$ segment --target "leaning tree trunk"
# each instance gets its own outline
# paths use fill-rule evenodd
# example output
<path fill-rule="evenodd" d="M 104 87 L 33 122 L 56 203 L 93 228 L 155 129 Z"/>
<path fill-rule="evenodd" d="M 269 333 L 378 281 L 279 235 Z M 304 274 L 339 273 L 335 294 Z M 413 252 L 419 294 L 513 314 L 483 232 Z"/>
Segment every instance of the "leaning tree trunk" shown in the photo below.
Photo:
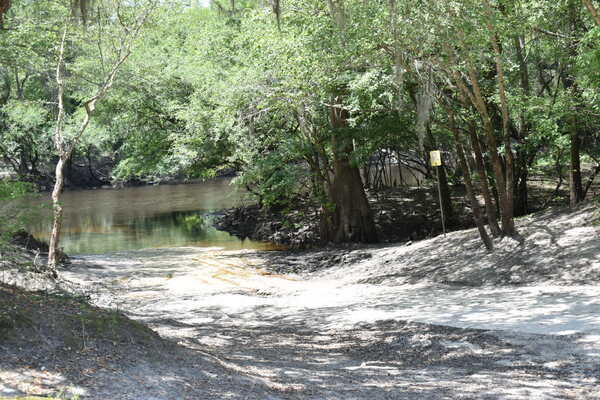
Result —
<path fill-rule="evenodd" d="M 152 9 L 148 8 L 144 13 L 130 28 L 126 29 L 126 35 L 122 38 L 120 46 L 117 50 L 119 57 L 113 64 L 111 69 L 94 95 L 83 102 L 82 107 L 86 111 L 83 119 L 70 141 L 66 140 L 64 135 L 65 115 L 64 97 L 65 85 L 63 72 L 65 57 L 65 47 L 68 30 L 68 24 L 64 28 L 59 51 L 59 57 L 56 68 L 56 80 L 58 92 L 57 96 L 58 104 L 58 113 L 55 131 L 53 135 L 54 146 L 58 153 L 59 157 L 55 172 L 55 184 L 52 195 L 54 218 L 49 247 L 49 254 L 47 266 L 49 271 L 53 276 L 58 277 L 56 268 L 59 262 L 59 242 L 62 223 L 62 208 L 60 204 L 60 195 L 64 185 L 64 171 L 66 163 L 72 155 L 75 148 L 88 127 L 98 101 L 105 96 L 107 92 L 113 85 L 117 72 L 129 56 L 134 42 Z"/>
<path fill-rule="evenodd" d="M 593 4 L 591 0 L 582 0 L 584 4 L 593 18 L 596 24 L 596 25 L 600 27 L 600 13 Z"/>
<path fill-rule="evenodd" d="M 498 198 L 496 202 L 501 211 L 502 233 L 511 236 L 517 235 L 514 225 L 513 214 L 512 198 L 509 198 L 503 166 L 498 150 L 497 141 L 486 101 L 482 93 L 477 76 L 477 73 L 473 65 L 469 64 L 467 70 L 467 74 L 469 78 L 472 88 L 468 88 L 460 75 L 457 71 L 453 71 L 454 80 L 457 85 L 466 98 L 469 98 L 474 107 L 476 108 L 481 117 L 488 146 L 488 151 L 490 155 L 493 173 L 496 184 L 493 188 L 498 194 Z M 509 153 L 511 148 L 507 146 Z M 511 187 L 510 193 L 512 193 Z"/>
<path fill-rule="evenodd" d="M 476 167 L 480 189 L 483 197 L 486 211 L 486 214 L 492 235 L 495 237 L 501 236 L 501 230 L 498 224 L 497 218 L 496 205 L 492 198 L 492 194 L 489 187 L 488 176 L 480 141 L 476 131 L 476 126 L 472 125 L 469 129 L 469 131 L 471 146 L 475 155 L 475 159 Z"/>
<path fill-rule="evenodd" d="M 475 222 L 482 240 L 488 251 L 493 251 L 493 243 L 485 228 L 479 204 L 474 192 L 474 188 L 469 167 L 462 144 L 460 143 L 460 139 L 458 133 L 454 131 L 459 162 L 464 172 L 464 176 L 466 193 L 472 208 L 474 222 Z"/>

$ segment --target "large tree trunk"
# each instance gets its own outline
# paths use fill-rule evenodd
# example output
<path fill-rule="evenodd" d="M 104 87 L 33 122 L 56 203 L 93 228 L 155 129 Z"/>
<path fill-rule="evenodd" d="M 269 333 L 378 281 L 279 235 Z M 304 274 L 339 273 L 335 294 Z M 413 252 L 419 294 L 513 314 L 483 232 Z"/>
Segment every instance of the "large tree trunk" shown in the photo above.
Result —
<path fill-rule="evenodd" d="M 328 186 L 328 193 L 331 204 L 325 205 L 322 215 L 321 226 L 321 236 L 324 241 L 343 242 L 357 242 L 372 243 L 378 241 L 375 225 L 370 207 L 363 186 L 359 168 L 351 163 L 351 155 L 353 148 L 352 142 L 339 136 L 347 125 L 346 121 L 348 117 L 347 111 L 333 106 L 331 110 L 330 120 L 334 133 L 332 138 L 333 158 L 333 177 Z"/>
<path fill-rule="evenodd" d="M 352 166 L 347 151 L 338 152 L 333 164 L 334 174 L 330 190 L 330 198 L 333 204 L 333 209 L 330 214 L 330 224 L 326 235 L 329 240 L 335 242 L 357 242 L 370 243 L 377 242 L 377 235 L 370 207 L 363 188 L 359 170 L 356 166 Z"/>

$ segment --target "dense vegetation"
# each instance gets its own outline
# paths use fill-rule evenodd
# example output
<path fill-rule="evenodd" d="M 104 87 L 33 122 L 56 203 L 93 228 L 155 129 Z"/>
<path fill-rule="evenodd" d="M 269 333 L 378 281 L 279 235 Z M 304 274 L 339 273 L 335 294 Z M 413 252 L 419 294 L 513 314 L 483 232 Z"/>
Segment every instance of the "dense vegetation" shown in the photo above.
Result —
<path fill-rule="evenodd" d="M 208 8 L 199 2 L 94 0 L 0 0 L 0 153 L 2 164 L 17 179 L 54 187 L 56 221 L 61 217 L 59 196 L 63 183 L 97 186 L 111 182 L 154 181 L 210 176 L 227 167 L 239 171 L 238 181 L 252 191 L 265 207 L 283 207 L 306 195 L 320 206 L 322 240 L 373 242 L 378 240 L 364 186 L 379 184 L 369 170 L 388 163 L 409 168 L 426 177 L 436 176 L 427 159 L 430 150 L 443 149 L 444 166 L 439 168 L 445 214 L 452 217 L 448 181 L 463 182 L 482 240 L 492 249 L 490 236 L 517 235 L 512 218 L 528 213 L 528 179 L 535 174 L 552 171 L 561 183 L 568 176 L 571 206 L 583 201 L 600 169 L 600 4 L 595 0 L 504 0 L 432 2 L 340 0 L 234 1 L 212 1 Z"/>

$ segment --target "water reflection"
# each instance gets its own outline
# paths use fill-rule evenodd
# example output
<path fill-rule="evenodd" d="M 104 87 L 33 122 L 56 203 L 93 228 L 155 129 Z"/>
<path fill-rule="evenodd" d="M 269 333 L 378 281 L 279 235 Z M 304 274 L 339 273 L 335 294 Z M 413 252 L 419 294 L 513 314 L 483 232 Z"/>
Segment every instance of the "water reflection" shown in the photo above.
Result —
<path fill-rule="evenodd" d="M 246 193 L 230 185 L 228 179 L 219 179 L 201 183 L 181 185 L 150 186 L 117 190 L 68 191 L 62 196 L 65 212 L 61 245 L 68 254 L 104 253 L 114 251 L 156 247 L 188 246 L 211 247 L 219 247 L 227 249 L 272 249 L 272 244 L 239 239 L 224 232 L 216 230 L 212 225 L 212 218 L 208 213 L 238 205 L 249 200 Z M 30 229 L 36 237 L 47 240 L 50 229 L 50 219 L 46 218 L 31 225 Z"/>

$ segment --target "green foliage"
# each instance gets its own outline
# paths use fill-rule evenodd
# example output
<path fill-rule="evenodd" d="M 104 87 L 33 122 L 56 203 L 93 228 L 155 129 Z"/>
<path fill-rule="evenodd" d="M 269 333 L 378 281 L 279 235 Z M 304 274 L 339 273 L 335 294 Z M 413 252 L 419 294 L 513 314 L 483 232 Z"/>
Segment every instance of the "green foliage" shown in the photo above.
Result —
<path fill-rule="evenodd" d="M 191 215 L 182 215 L 177 217 L 177 221 L 178 225 L 182 227 L 186 233 L 190 234 L 195 235 L 201 234 L 207 227 L 206 222 L 202 216 L 198 214 Z"/>
<path fill-rule="evenodd" d="M 14 233 L 24 229 L 27 225 L 28 221 L 38 217 L 37 208 L 31 201 L 35 189 L 31 183 L 0 180 L 0 247 L 5 246 L 12 237 Z"/>
<path fill-rule="evenodd" d="M 251 189 L 266 205 L 281 207 L 297 196 L 309 193 L 327 206 L 323 183 L 332 172 L 334 156 L 343 143 L 351 149 L 349 157 L 356 166 L 363 167 L 380 150 L 411 155 L 418 162 L 426 162 L 417 135 L 418 98 L 429 80 L 433 83 L 433 105 L 426 126 L 426 145 L 453 152 L 454 144 L 448 125 L 447 112 L 440 99 L 456 114 L 460 131 L 483 130 L 483 119 L 456 86 L 456 74 L 471 88 L 471 69 L 478 80 L 500 144 L 501 140 L 500 94 L 491 37 L 495 37 L 502 51 L 498 56 L 504 68 L 512 138 L 518 162 L 534 171 L 546 171 L 568 160 L 568 120 L 577 119 L 586 155 L 596 157 L 600 152 L 598 129 L 600 110 L 600 29 L 594 26 L 580 3 L 537 0 L 506 2 L 464 0 L 449 2 L 366 2 L 362 0 L 344 0 L 342 11 L 330 9 L 329 2 L 313 0 L 290 0 L 284 3 L 279 28 L 271 9 L 251 0 L 237 3 L 235 11 L 186 6 L 178 2 L 160 3 L 158 11 L 152 15 L 111 91 L 101 104 L 80 150 L 94 147 L 94 154 L 114 160 L 113 180 L 163 181 L 178 178 L 211 177 L 221 168 L 233 167 L 241 173 L 236 182 Z M 53 79 L 58 44 L 65 20 L 70 19 L 69 2 L 44 0 L 34 2 L 14 1 L 0 38 L 0 153 L 2 163 L 23 178 L 50 173 L 53 159 L 51 135 L 56 117 L 56 85 Z M 123 28 L 114 14 L 114 0 L 100 0 L 92 21 L 86 25 L 69 24 L 67 76 L 67 134 L 82 119 L 81 101 L 91 95 L 113 60 Z M 334 107 L 346 113 L 344 128 L 332 127 L 331 112 Z M 135 17 L 135 9 L 124 7 L 120 16 L 125 23 Z M 528 77 L 528 87 L 522 81 L 524 72 Z"/>

